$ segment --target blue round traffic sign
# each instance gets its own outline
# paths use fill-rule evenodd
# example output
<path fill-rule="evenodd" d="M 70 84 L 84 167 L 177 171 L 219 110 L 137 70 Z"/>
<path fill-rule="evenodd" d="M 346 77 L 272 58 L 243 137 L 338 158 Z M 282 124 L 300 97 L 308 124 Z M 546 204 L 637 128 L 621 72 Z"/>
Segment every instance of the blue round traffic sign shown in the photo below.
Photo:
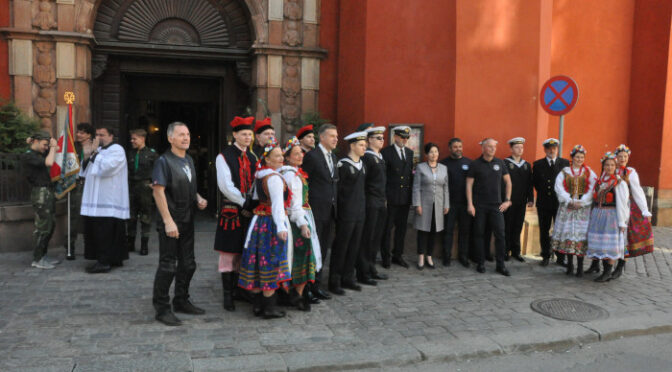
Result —
<path fill-rule="evenodd" d="M 574 80 L 566 76 L 560 75 L 549 79 L 542 87 L 540 95 L 542 108 L 549 114 L 558 116 L 563 115 L 572 110 L 578 101 L 579 93 L 578 87 Z"/>

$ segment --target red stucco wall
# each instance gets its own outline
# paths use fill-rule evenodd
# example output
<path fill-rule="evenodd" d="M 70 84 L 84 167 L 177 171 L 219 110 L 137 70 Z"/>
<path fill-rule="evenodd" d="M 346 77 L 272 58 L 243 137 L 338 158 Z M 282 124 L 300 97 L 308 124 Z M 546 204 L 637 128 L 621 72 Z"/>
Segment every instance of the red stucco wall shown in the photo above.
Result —
<path fill-rule="evenodd" d="M 11 98 L 11 82 L 8 69 L 9 65 L 8 50 L 8 44 L 6 39 L 0 37 L 0 99 L 7 99 Z M 0 0 L 0 27 L 5 27 L 9 26 L 10 19 L 9 18 L 9 0 Z"/>

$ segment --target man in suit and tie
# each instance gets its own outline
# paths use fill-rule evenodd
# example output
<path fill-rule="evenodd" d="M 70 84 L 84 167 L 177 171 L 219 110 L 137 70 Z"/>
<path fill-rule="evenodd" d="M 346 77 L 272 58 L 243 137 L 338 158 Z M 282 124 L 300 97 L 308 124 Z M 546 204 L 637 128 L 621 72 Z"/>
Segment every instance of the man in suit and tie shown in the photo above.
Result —
<path fill-rule="evenodd" d="M 333 151 L 336 147 L 338 142 L 337 128 L 332 124 L 323 124 L 318 129 L 319 145 L 305 155 L 302 168 L 308 175 L 309 201 L 314 217 L 323 259 L 327 257 L 328 249 L 331 244 L 330 237 L 337 211 L 337 192 L 338 174 L 336 166 L 338 160 Z M 320 299 L 329 299 L 332 297 L 320 287 L 322 273 L 318 272 L 312 289 L 313 295 Z"/>
<path fill-rule="evenodd" d="M 391 262 L 406 268 L 410 267 L 402 257 L 404 250 L 404 243 L 407 226 L 407 221 L 411 203 L 413 170 L 413 151 L 406 147 L 410 133 L 410 126 L 398 126 L 393 129 L 394 137 L 394 143 L 380 151 L 386 166 L 386 194 L 388 211 L 386 225 L 381 247 L 381 254 L 383 261 L 383 267 L 389 268 Z M 390 252 L 390 245 L 391 232 L 394 227 L 394 250 Z"/>
<path fill-rule="evenodd" d="M 533 163 L 533 182 L 537 195 L 536 205 L 538 216 L 542 260 L 541 265 L 548 266 L 551 254 L 549 231 L 557 213 L 559 203 L 554 188 L 556 176 L 565 167 L 569 167 L 569 160 L 558 157 L 558 147 L 559 141 L 553 138 L 549 138 L 543 142 L 546 157 L 538 160 Z M 556 254 L 558 265 L 564 265 L 564 255 Z"/>

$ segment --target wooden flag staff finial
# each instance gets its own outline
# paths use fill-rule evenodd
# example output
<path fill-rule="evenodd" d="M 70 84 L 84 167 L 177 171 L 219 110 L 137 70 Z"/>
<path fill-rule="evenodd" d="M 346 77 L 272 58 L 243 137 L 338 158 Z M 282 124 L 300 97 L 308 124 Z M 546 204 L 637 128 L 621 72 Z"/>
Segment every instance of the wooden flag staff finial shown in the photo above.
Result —
<path fill-rule="evenodd" d="M 65 103 L 69 105 L 73 104 L 75 101 L 75 94 L 72 92 L 65 92 L 64 97 Z"/>

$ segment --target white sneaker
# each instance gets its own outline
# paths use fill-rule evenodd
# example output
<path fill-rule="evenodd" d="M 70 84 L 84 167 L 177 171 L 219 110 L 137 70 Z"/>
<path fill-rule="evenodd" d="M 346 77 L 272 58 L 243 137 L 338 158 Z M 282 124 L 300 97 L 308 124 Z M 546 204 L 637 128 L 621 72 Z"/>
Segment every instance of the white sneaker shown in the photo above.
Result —
<path fill-rule="evenodd" d="M 43 256 L 43 258 L 39 261 L 33 261 L 31 265 L 33 267 L 35 267 L 41 269 L 51 269 L 55 268 L 55 266 L 46 261 Z"/>
<path fill-rule="evenodd" d="M 56 265 L 61 263 L 63 261 L 57 258 L 53 258 L 45 255 L 43 258 L 46 262 L 52 265 Z"/>

